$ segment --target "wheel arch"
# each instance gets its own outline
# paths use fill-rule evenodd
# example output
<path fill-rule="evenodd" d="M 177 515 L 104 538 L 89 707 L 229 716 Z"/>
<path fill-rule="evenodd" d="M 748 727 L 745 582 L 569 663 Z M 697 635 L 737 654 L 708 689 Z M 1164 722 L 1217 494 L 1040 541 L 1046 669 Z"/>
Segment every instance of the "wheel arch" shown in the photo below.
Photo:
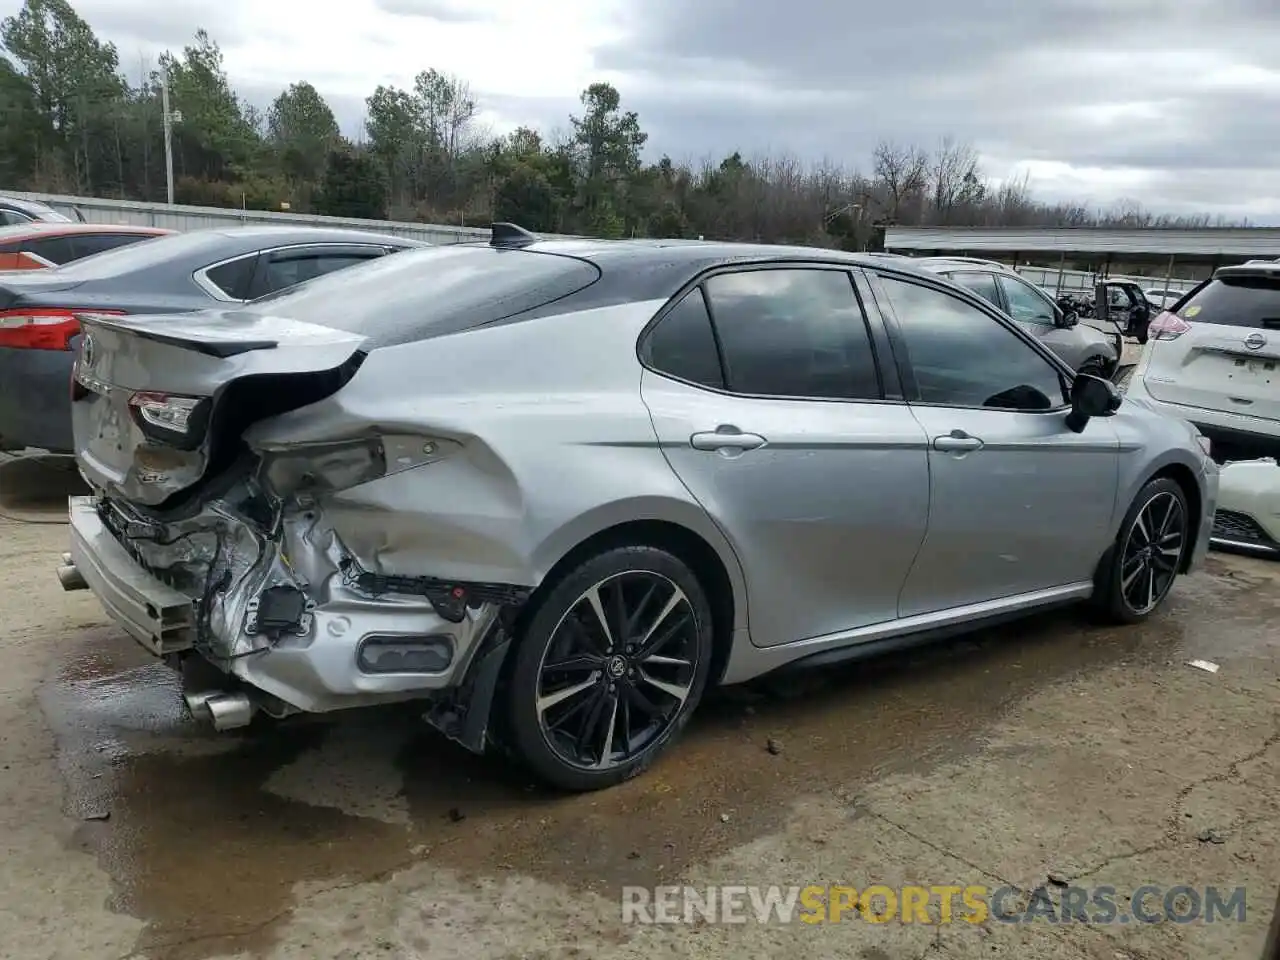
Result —
<path fill-rule="evenodd" d="M 1143 482 L 1143 486 L 1156 479 L 1170 479 L 1180 487 L 1186 499 L 1190 513 L 1188 528 L 1190 543 L 1182 558 L 1179 573 L 1187 573 L 1197 545 L 1197 539 L 1200 534 L 1204 506 L 1202 493 L 1194 471 L 1188 465 L 1175 461 L 1162 466 L 1154 472 Z"/>
<path fill-rule="evenodd" d="M 703 587 L 712 610 L 713 658 L 708 683 L 717 684 L 723 675 L 735 635 L 746 626 L 745 585 L 737 558 L 728 544 L 709 521 L 693 525 L 666 517 L 640 514 L 639 519 L 628 519 L 597 527 L 589 532 L 580 531 L 571 543 L 556 551 L 556 558 L 547 569 L 525 607 L 526 612 L 535 609 L 541 596 L 551 589 L 569 571 L 591 557 L 620 546 L 647 545 L 667 550 L 688 565 Z M 707 536 L 708 525 L 714 533 Z"/>

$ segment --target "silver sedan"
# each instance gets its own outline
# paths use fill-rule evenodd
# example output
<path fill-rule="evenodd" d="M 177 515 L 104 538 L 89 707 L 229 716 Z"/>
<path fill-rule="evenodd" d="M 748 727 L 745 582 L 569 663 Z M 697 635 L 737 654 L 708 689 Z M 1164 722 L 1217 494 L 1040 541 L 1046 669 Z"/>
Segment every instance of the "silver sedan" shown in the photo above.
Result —
<path fill-rule="evenodd" d="M 544 241 L 499 224 L 491 242 L 400 253 L 247 306 L 168 319 L 84 316 L 72 414 L 79 464 L 95 493 L 72 503 L 72 548 L 58 574 L 68 589 L 91 587 L 117 622 L 158 657 L 213 666 L 213 681 L 186 691 L 190 708 L 222 729 L 273 716 L 415 699 L 430 723 L 475 751 L 501 744 L 548 782 L 576 791 L 609 786 L 640 772 L 677 738 L 709 685 L 738 683 L 785 666 L 820 666 L 1063 603 L 1086 602 L 1114 621 L 1133 624 L 1151 615 L 1207 549 L 1219 475 L 1194 427 L 1122 398 L 1108 381 L 1075 372 L 986 299 L 906 262 L 819 250 L 692 242 Z"/>

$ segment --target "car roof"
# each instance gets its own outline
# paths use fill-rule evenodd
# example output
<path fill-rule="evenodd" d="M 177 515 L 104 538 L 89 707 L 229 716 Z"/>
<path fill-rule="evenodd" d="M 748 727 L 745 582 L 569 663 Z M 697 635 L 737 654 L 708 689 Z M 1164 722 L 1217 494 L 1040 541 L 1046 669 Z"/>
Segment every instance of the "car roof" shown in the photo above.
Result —
<path fill-rule="evenodd" d="M 19 211 L 36 216 L 47 217 L 51 215 L 59 220 L 65 220 L 72 222 L 69 218 L 55 210 L 50 206 L 42 202 L 23 199 L 5 195 L 0 195 L 0 206 L 6 206 Z"/>
<path fill-rule="evenodd" d="M 124 234 L 148 236 L 160 236 L 172 234 L 173 230 L 147 226 L 112 224 L 68 223 L 45 221 L 38 221 L 29 223 L 0 227 L 0 242 L 36 236 L 57 236 L 87 234 Z"/>
<path fill-rule="evenodd" d="M 426 247 L 433 245 L 425 241 L 400 235 L 386 234 L 370 231 L 322 226 L 299 226 L 246 225 L 226 227 L 212 227 L 191 233 L 250 241 L 261 239 L 264 243 L 289 242 L 307 243 L 311 242 L 358 243 L 380 242 L 393 243 L 398 245 Z"/>
<path fill-rule="evenodd" d="M 1011 267 L 1005 264 L 994 261 L 975 258 L 935 256 L 937 257 L 928 257 L 908 258 L 910 263 L 923 270 L 938 273 L 947 272 L 953 270 L 968 270 L 981 269 L 1004 273 L 1016 273 Z"/>

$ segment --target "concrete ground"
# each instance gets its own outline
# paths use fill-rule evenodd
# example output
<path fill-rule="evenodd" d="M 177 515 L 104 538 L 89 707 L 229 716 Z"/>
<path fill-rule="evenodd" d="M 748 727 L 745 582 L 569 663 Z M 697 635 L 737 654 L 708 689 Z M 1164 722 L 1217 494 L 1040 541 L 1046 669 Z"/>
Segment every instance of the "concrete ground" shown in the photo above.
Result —
<path fill-rule="evenodd" d="M 402 710 L 292 723 L 218 737 L 185 719 L 172 678 L 111 626 L 89 593 L 63 594 L 52 575 L 67 534 L 57 520 L 73 477 L 41 463 L 0 468 L 0 510 L 29 522 L 0 519 L 0 614 L 8 632 L 0 649 L 0 956 L 19 958 L 425 958 L 775 958 L 782 955 L 880 960 L 960 958 L 1164 959 L 1258 957 L 1280 880 L 1280 636 L 1280 565 L 1213 555 L 1207 569 L 1181 581 L 1168 607 L 1141 629 L 1102 629 L 1070 611 L 808 680 L 722 693 L 704 705 L 685 738 L 645 776 L 604 794 L 549 796 L 502 763 L 474 759 L 421 728 Z M 1246 922 L 1130 924 L 871 924 L 623 925 L 618 901 L 622 884 L 1008 884 L 1030 891 L 1051 875 L 1061 884 L 1247 887 Z M 1216 675 L 1185 665 L 1193 657 L 1219 663 Z"/>

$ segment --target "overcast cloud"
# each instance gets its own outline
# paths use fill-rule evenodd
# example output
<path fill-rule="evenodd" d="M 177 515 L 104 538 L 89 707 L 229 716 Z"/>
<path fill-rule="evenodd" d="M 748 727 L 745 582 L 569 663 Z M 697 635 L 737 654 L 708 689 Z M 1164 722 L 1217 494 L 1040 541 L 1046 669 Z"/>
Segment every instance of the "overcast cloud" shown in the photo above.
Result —
<path fill-rule="evenodd" d="M 542 128 L 564 127 L 583 87 L 600 78 L 617 84 L 627 108 L 638 110 L 653 152 L 683 159 L 774 151 L 868 168 L 870 151 L 881 137 L 932 148 L 945 134 L 973 142 L 993 178 L 1029 174 L 1037 195 L 1106 205 L 1128 197 L 1160 211 L 1221 213 L 1260 221 L 1280 219 L 1280 58 L 1280 3 L 1272 0 L 924 0 L 868 4 L 821 0 L 352 0 L 345 2 L 220 0 L 215 18 L 199 0 L 78 0 L 76 7 L 102 36 L 117 43 L 126 70 L 167 47 L 178 48 L 202 25 L 222 45 L 233 82 L 252 101 L 264 106 L 285 84 L 306 78 L 327 95 L 348 134 L 359 130 L 364 98 L 379 82 L 409 86 L 415 73 L 430 66 L 468 79 L 496 133 L 524 123 Z M 16 11 L 20 0 L 0 0 L 0 15 Z"/>

